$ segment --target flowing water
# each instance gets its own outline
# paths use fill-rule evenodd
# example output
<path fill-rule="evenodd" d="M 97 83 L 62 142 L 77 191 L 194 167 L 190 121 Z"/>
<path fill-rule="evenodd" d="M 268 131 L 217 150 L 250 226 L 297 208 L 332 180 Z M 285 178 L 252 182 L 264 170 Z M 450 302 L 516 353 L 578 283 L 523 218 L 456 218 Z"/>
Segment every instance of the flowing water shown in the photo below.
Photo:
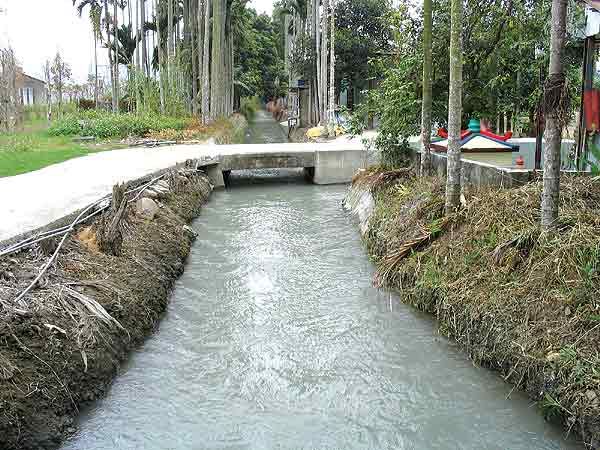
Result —
<path fill-rule="evenodd" d="M 79 433 L 64 446 L 64 450 L 137 449 L 160 450 L 240 449 L 248 450 L 295 449 L 317 450 L 374 449 L 561 449 L 580 448 L 563 440 L 562 431 L 544 422 L 535 406 L 522 394 L 511 390 L 495 373 L 473 366 L 464 353 L 438 334 L 432 320 L 372 286 L 373 268 L 363 249 L 355 223 L 340 207 L 346 189 L 340 186 L 326 187 L 305 184 L 300 176 L 281 177 L 265 171 L 260 183 L 251 182 L 246 173 L 233 178 L 229 190 L 216 192 L 193 227 L 200 235 L 192 250 L 186 272 L 178 282 L 159 331 L 134 354 L 106 397 L 82 414 Z"/>

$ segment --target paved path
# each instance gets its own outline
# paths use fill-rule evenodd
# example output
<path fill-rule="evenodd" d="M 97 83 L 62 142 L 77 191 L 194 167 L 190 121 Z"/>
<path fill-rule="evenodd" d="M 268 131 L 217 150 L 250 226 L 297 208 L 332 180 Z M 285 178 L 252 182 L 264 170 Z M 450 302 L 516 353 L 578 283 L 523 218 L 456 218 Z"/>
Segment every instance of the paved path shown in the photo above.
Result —
<path fill-rule="evenodd" d="M 117 183 L 132 180 L 183 161 L 208 156 L 215 157 L 233 154 L 275 153 L 288 151 L 307 152 L 318 150 L 333 150 L 362 148 L 361 140 L 357 139 L 350 142 L 342 140 L 324 144 L 307 143 L 297 144 L 250 144 L 219 146 L 207 144 L 203 145 L 181 145 L 151 149 L 145 148 L 128 149 L 97 153 L 74 159 L 36 171 L 12 177 L 0 178 L 0 196 L 1 200 L 0 223 L 0 241 L 30 230 L 46 225 L 87 205 L 112 191 L 112 186 Z"/>

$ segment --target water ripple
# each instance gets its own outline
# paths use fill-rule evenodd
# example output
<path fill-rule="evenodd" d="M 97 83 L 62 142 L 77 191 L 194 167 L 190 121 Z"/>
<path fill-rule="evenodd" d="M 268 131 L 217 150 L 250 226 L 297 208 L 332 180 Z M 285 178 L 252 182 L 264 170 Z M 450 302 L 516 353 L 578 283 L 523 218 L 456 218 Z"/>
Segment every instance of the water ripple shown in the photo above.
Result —
<path fill-rule="evenodd" d="M 293 183 L 238 187 L 216 195 L 193 227 L 200 232 L 185 273 L 178 284 L 160 330 L 133 357 L 106 397 L 82 416 L 81 431 L 64 449 L 183 449 L 305 450 L 345 449 L 576 449 L 573 443 L 563 441 L 560 432 L 547 424 L 518 392 L 506 401 L 509 388 L 495 374 L 474 367 L 454 346 L 439 337 L 431 319 L 417 313 L 371 285 L 373 272 L 352 221 L 340 210 L 342 187 L 319 187 Z"/>

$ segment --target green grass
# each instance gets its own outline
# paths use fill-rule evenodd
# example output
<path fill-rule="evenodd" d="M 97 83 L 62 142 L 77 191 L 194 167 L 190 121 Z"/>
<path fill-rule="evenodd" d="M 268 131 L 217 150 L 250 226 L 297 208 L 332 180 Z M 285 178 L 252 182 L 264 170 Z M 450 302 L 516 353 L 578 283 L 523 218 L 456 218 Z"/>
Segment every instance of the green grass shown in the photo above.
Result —
<path fill-rule="evenodd" d="M 94 145 L 89 146 L 81 143 L 73 142 L 73 137 L 59 136 L 50 136 L 46 130 L 37 130 L 11 134 L 0 134 L 0 177 L 7 177 L 29 172 L 74 158 L 92 153 L 118 148 L 118 145 L 106 144 L 98 146 Z"/>
<path fill-rule="evenodd" d="M 126 147 L 107 140 L 134 136 L 141 137 L 150 135 L 156 137 L 162 133 L 164 138 L 171 136 L 178 140 L 186 138 L 188 134 L 195 134 L 194 121 L 191 117 L 175 117 L 152 114 L 138 115 L 123 113 L 117 114 L 101 111 L 91 111 L 69 112 L 59 119 L 54 120 L 49 128 L 45 117 L 38 111 L 31 108 L 20 132 L 9 134 L 0 134 L 0 177 L 6 177 L 29 172 L 77 157 L 92 153 Z M 233 118 L 223 122 L 223 130 L 219 130 L 218 123 L 204 131 L 224 142 L 237 142 L 243 139 L 246 123 L 243 118 Z M 93 136 L 98 140 L 91 144 L 74 142 L 76 136 Z"/>

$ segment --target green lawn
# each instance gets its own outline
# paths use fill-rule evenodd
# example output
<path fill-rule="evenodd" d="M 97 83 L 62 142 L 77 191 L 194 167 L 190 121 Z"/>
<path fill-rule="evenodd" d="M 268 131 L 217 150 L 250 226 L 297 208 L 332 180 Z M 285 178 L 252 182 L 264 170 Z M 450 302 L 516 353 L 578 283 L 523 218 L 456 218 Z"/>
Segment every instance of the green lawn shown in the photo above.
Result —
<path fill-rule="evenodd" d="M 73 158 L 89 154 L 123 147 L 113 144 L 86 144 L 74 142 L 72 137 L 58 136 L 49 136 L 47 131 L 37 126 L 25 127 L 25 131 L 12 134 L 0 134 L 0 177 L 7 177 L 32 171 Z"/>

